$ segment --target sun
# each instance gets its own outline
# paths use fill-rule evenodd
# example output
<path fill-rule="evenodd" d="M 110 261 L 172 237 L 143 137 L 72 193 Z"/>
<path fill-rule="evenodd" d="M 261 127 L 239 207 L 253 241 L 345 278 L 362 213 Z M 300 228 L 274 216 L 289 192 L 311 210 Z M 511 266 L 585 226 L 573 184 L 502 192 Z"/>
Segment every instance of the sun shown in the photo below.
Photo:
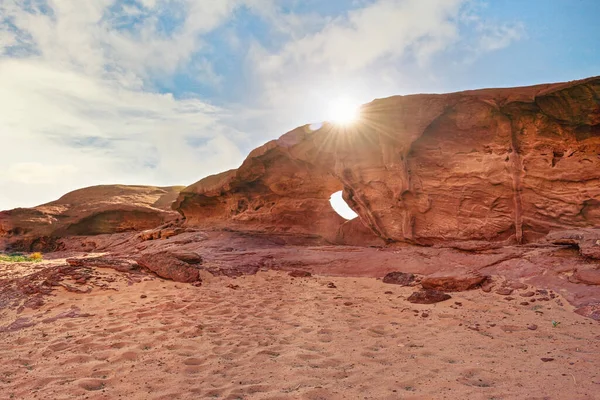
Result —
<path fill-rule="evenodd" d="M 351 99 L 345 97 L 341 97 L 334 100 L 330 103 L 329 112 L 329 119 L 333 122 L 339 124 L 346 125 L 350 124 L 354 122 L 358 119 L 359 115 L 359 107 L 357 103 Z"/>

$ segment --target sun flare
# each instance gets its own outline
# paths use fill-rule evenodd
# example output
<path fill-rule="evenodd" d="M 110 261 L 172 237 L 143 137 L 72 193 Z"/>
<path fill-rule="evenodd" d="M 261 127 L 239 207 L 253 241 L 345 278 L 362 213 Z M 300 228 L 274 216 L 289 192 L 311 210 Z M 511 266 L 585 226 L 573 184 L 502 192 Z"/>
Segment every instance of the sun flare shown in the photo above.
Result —
<path fill-rule="evenodd" d="M 348 98 L 339 98 L 331 102 L 330 107 L 329 113 L 331 121 L 336 123 L 345 125 L 350 124 L 354 122 L 358 119 L 359 115 L 359 107 L 357 103 Z"/>

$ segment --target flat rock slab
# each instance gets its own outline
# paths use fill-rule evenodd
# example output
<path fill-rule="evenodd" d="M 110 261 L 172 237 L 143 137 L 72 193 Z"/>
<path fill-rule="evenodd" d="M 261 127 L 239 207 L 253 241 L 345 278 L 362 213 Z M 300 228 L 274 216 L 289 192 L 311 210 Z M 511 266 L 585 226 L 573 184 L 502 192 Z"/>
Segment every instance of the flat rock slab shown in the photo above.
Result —
<path fill-rule="evenodd" d="M 119 258 L 101 256 L 103 257 L 77 258 L 72 258 L 65 260 L 69 265 L 77 267 L 110 268 L 122 272 L 131 272 L 139 269 L 139 266 L 137 262 L 131 260 Z"/>
<path fill-rule="evenodd" d="M 383 283 L 400 285 L 401 286 L 409 286 L 413 283 L 415 279 L 414 275 L 410 273 L 396 272 L 389 272 L 383 279 Z"/>
<path fill-rule="evenodd" d="M 451 296 L 438 290 L 426 289 L 412 293 L 407 300 L 412 303 L 419 304 L 431 304 L 441 302 L 447 300 L 451 298 Z"/>
<path fill-rule="evenodd" d="M 463 274 L 455 275 L 446 273 L 442 274 L 440 273 L 427 276 L 420 282 L 424 289 L 430 289 L 451 292 L 458 292 L 473 289 L 481 285 L 488 277 L 474 274 Z"/>
<path fill-rule="evenodd" d="M 170 279 L 177 282 L 190 283 L 200 281 L 200 266 L 202 259 L 200 255 L 192 252 L 183 252 L 164 251 L 160 252 L 145 254 L 138 261 L 138 263 L 163 278 Z"/>
<path fill-rule="evenodd" d="M 590 285 L 600 285 L 600 270 L 582 270 L 575 273 L 570 280 L 574 281 L 576 283 L 582 283 Z"/>

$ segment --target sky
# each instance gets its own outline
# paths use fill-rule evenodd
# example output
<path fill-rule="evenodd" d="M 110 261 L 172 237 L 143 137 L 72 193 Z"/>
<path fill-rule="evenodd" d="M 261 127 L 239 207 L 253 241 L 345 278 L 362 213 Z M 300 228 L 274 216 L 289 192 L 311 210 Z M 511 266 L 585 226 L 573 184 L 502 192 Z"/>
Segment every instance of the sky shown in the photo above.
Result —
<path fill-rule="evenodd" d="M 571 80 L 600 75 L 600 0 L 143 0 L 0 0 L 0 208 L 29 207 L 50 201 L 73 189 L 101 184 L 189 185 L 208 175 L 238 167 L 250 150 L 300 125 L 328 120 L 333 104 L 342 99 L 359 104 L 398 94 L 438 93 L 486 87 L 505 87 Z"/>

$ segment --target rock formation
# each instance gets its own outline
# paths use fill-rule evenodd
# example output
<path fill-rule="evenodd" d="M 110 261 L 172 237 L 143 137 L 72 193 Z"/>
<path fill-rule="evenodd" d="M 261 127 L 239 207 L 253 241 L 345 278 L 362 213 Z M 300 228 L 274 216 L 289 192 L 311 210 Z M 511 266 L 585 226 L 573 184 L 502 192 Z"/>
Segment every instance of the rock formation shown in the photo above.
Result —
<path fill-rule="evenodd" d="M 57 238 L 69 236 L 85 236 L 142 230 L 154 228 L 166 222 L 177 218 L 178 214 L 169 209 L 171 204 L 178 194 L 181 187 L 159 187 L 115 185 L 111 186 L 98 186 L 77 190 L 67 194 L 56 201 L 32 208 L 21 208 L 0 212 L 0 248 L 7 248 L 25 251 L 52 251 L 58 248 Z"/>
<path fill-rule="evenodd" d="M 237 227 L 252 231 L 315 234 L 339 244 L 373 244 L 389 242 L 407 242 L 426 245 L 444 243 L 474 241 L 520 243 L 536 240 L 553 230 L 600 227 L 600 76 L 575 82 L 508 89 L 487 89 L 448 94 L 398 96 L 375 101 L 362 107 L 360 123 L 346 127 L 326 123 L 316 131 L 305 125 L 253 150 L 240 168 L 206 178 L 182 190 L 173 208 L 185 217 L 188 225 L 202 227 Z M 332 210 L 328 201 L 331 194 L 343 189 L 343 197 L 360 218 L 347 223 Z"/>

